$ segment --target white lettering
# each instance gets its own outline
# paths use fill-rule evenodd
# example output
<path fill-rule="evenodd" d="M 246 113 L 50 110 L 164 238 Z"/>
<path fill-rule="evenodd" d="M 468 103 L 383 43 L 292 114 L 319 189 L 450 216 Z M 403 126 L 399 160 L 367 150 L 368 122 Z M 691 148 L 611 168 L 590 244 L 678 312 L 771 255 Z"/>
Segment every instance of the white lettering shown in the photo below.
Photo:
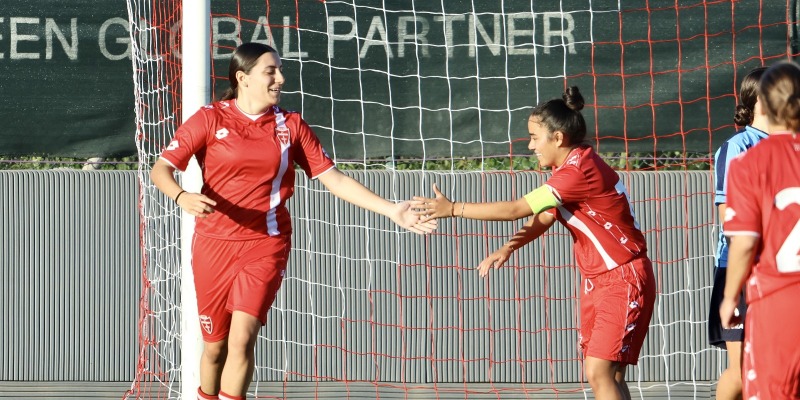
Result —
<path fill-rule="evenodd" d="M 282 52 L 281 56 L 288 58 L 296 58 L 301 59 L 308 56 L 308 52 L 300 52 L 299 45 L 300 47 L 299 38 L 299 30 L 295 30 L 298 37 L 298 52 L 291 52 L 290 49 L 291 30 L 290 23 L 290 16 L 284 16 L 283 19 L 284 28 L 283 31 L 283 45 Z"/>
<path fill-rule="evenodd" d="M 46 18 L 45 23 L 46 49 L 46 59 L 52 59 L 53 51 L 53 34 L 55 34 L 66 54 L 70 60 L 77 60 L 78 54 L 78 41 L 77 18 L 72 18 L 70 23 L 72 42 L 70 45 L 65 36 L 54 20 L 50 18 Z"/>
<path fill-rule="evenodd" d="M 528 44 L 516 45 L 516 37 L 524 36 L 531 38 L 533 44 L 534 31 L 533 28 L 534 22 L 534 18 L 532 14 L 526 13 L 518 13 L 516 14 L 512 14 L 508 16 L 508 26 L 507 30 L 508 34 L 508 55 L 531 55 L 535 54 L 535 49 L 531 43 L 531 48 L 522 48 L 522 46 L 528 47 Z M 532 27 L 530 30 L 516 29 L 516 21 L 522 19 L 530 19 Z"/>
<path fill-rule="evenodd" d="M 438 16 L 434 17 L 434 21 L 439 22 L 443 22 L 444 28 L 444 32 L 445 46 L 448 58 L 453 58 L 453 21 L 463 21 L 467 18 L 463 15 L 447 15 L 443 17 Z M 471 47 L 470 50 L 474 52 L 474 48 Z"/>
<path fill-rule="evenodd" d="M 469 21 L 469 56 L 474 58 L 476 53 L 477 41 L 476 32 L 480 34 L 482 39 L 486 42 L 488 48 L 494 56 L 500 55 L 501 48 L 500 43 L 500 15 L 494 15 L 493 29 L 493 37 L 490 37 L 487 32 L 482 23 L 478 20 L 476 15 L 471 15 Z"/>
<path fill-rule="evenodd" d="M 125 52 L 118 54 L 113 54 L 108 50 L 107 43 L 107 30 L 113 25 L 118 25 L 123 27 L 127 31 L 129 31 L 129 26 L 127 20 L 117 17 L 106 20 L 101 26 L 98 35 L 98 42 L 101 53 L 105 57 L 110 60 L 120 60 L 127 57 L 130 57 L 131 51 L 130 40 L 129 36 L 122 37 L 118 37 L 115 39 L 115 43 L 125 45 Z"/>
<path fill-rule="evenodd" d="M 265 16 L 261 15 L 259 18 L 254 31 L 251 38 L 250 42 L 262 43 L 270 46 L 276 48 L 269 24 Z M 260 39 L 261 32 L 264 32 L 265 36 L 265 39 Z M 284 17 L 284 21 L 285 19 L 288 17 Z"/>
<path fill-rule="evenodd" d="M 388 58 L 393 58 L 393 54 L 389 45 L 387 38 L 387 31 L 380 16 L 374 16 L 371 23 L 367 34 L 364 40 L 364 45 L 361 50 L 359 56 L 361 58 L 365 58 L 368 50 L 370 46 L 383 44 Z M 380 38 L 380 40 L 373 39 L 377 34 Z"/>
<path fill-rule="evenodd" d="M 233 17 L 219 17 L 213 18 L 212 31 L 212 59 L 224 59 L 231 58 L 233 53 L 233 49 L 226 53 L 220 53 L 221 46 L 219 44 L 223 41 L 235 42 L 235 48 L 242 44 L 240 37 L 241 27 L 240 21 Z M 234 28 L 232 32 L 222 33 L 220 27 L 224 23 L 232 24 Z"/>
<path fill-rule="evenodd" d="M 576 54 L 575 43 L 574 45 L 575 40 L 572 33 L 575 25 L 573 16 L 570 14 L 565 14 L 554 12 L 543 13 L 544 30 L 543 35 L 544 54 L 550 54 L 551 39 L 556 36 L 562 37 L 562 45 L 568 47 L 568 52 L 571 54 Z M 550 19 L 557 18 L 561 20 L 561 29 L 557 30 L 551 30 L 551 26 Z M 566 30 L 564 26 L 566 20 Z"/>
<path fill-rule="evenodd" d="M 22 53 L 18 51 L 18 42 L 30 41 L 34 42 L 39 40 L 39 36 L 35 35 L 27 35 L 18 33 L 18 29 L 17 26 L 23 24 L 39 24 L 39 18 L 32 18 L 12 17 L 10 20 L 10 59 L 40 59 L 40 53 Z"/>
<path fill-rule="evenodd" d="M 4 57 L 4 53 L 0 52 L 0 59 L 3 59 Z M 4 18 L 2 17 L 0 17 L 0 23 L 2 23 L 4 22 Z M 0 39 L 1 41 L 3 37 L 1 33 L 0 35 Z"/>
<path fill-rule="evenodd" d="M 426 37 L 430 29 L 429 23 L 426 19 L 418 17 L 400 17 L 398 20 L 398 48 L 397 52 L 399 57 L 404 57 L 405 53 L 405 43 L 407 39 L 411 39 L 412 42 L 419 43 L 422 57 L 429 57 L 428 41 Z M 414 21 L 414 31 L 410 34 L 408 33 L 407 28 L 408 23 Z M 417 28 L 420 24 L 422 26 L 418 32 Z"/>
<path fill-rule="evenodd" d="M 341 40 L 345 41 L 353 39 L 356 37 L 355 19 L 345 16 L 335 16 L 329 18 L 327 23 L 328 43 L 328 54 L 330 58 L 334 58 L 334 40 Z M 351 30 L 346 34 L 335 34 L 335 22 L 346 22 L 350 24 Z"/>

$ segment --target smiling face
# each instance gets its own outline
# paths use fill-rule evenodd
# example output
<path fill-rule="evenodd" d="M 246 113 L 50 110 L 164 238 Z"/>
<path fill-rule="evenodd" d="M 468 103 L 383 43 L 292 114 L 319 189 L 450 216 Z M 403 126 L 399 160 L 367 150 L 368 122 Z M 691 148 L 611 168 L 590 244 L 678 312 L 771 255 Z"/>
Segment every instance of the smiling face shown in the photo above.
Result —
<path fill-rule="evenodd" d="M 268 52 L 263 54 L 258 58 L 257 62 L 248 73 L 241 71 L 236 71 L 236 77 L 238 81 L 239 99 L 253 104 L 258 108 L 265 108 L 279 104 L 281 91 L 284 80 L 281 60 L 278 54 L 274 52 Z"/>
<path fill-rule="evenodd" d="M 528 147 L 537 157 L 540 165 L 544 167 L 558 167 L 563 160 L 563 149 L 560 147 L 563 135 L 559 132 L 551 133 L 545 126 L 541 124 L 539 118 L 535 117 L 531 117 L 528 122 L 528 129 L 530 136 L 530 141 Z"/>

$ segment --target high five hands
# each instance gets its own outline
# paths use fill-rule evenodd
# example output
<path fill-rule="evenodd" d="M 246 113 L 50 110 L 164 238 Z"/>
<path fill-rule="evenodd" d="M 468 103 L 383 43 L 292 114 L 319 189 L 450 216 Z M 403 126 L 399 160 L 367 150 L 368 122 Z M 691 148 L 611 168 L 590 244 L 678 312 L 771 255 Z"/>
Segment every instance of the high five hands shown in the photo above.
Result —
<path fill-rule="evenodd" d="M 413 208 L 413 201 L 405 201 L 396 204 L 389 217 L 397 224 L 416 234 L 424 235 L 432 232 L 436 230 L 438 224 L 437 220 L 425 219 L 423 220 Z"/>
<path fill-rule="evenodd" d="M 433 190 L 435 194 L 435 198 L 430 198 L 418 196 L 413 196 L 412 206 L 419 217 L 421 222 L 425 222 L 439 218 L 455 217 L 455 203 L 452 202 L 443 195 L 435 183 L 433 185 Z"/>

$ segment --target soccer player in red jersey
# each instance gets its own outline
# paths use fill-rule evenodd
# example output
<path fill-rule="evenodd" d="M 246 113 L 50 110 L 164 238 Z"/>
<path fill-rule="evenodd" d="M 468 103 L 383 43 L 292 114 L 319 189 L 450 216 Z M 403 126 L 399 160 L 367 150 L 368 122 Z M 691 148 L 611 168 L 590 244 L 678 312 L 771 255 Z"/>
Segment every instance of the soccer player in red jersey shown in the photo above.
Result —
<path fill-rule="evenodd" d="M 800 348 L 797 344 L 800 333 L 800 322 L 796 308 L 800 295 L 800 126 L 800 66 L 785 60 L 769 68 L 760 80 L 759 101 L 763 103 L 762 112 L 768 116 L 770 135 L 749 151 L 733 160 L 729 168 L 728 201 L 724 225 L 725 233 L 732 239 L 729 247 L 728 272 L 720 316 L 723 326 L 727 328 L 740 322 L 733 312 L 738 305 L 739 295 L 746 282 L 746 299 L 748 306 L 745 328 L 743 382 L 745 399 L 800 399 Z"/>
<path fill-rule="evenodd" d="M 574 243 L 574 254 L 583 278 L 581 302 L 581 346 L 585 359 L 584 366 L 589 383 L 597 399 L 630 399 L 630 394 L 625 379 L 625 366 L 636 363 L 648 329 L 655 298 L 655 282 L 651 263 L 647 256 L 645 240 L 632 211 L 626 189 L 617 174 L 584 141 L 587 126 L 581 112 L 585 102 L 577 87 L 570 87 L 562 97 L 541 104 L 534 109 L 528 120 L 530 139 L 528 148 L 534 152 L 542 166 L 554 168 L 552 175 L 545 184 L 515 201 L 484 203 L 450 202 L 434 184 L 435 198 L 415 197 L 414 207 L 425 221 L 431 218 L 461 217 L 482 220 L 513 220 L 533 216 L 506 244 L 484 259 L 477 267 L 481 276 L 486 276 L 492 267 L 500 268 L 515 250 L 544 234 L 558 220 L 571 232 Z"/>
<path fill-rule="evenodd" d="M 290 250 L 291 222 L 285 203 L 294 192 L 295 162 L 311 179 L 317 179 L 334 195 L 353 204 L 391 218 L 396 223 L 416 233 L 429 233 L 436 225 L 421 221 L 408 202 L 395 204 L 380 197 L 358 182 L 339 171 L 323 149 L 317 137 L 298 113 L 287 111 L 277 106 L 284 83 L 281 60 L 274 48 L 258 43 L 246 43 L 236 49 L 230 62 L 229 75 L 230 88 L 221 101 L 205 106 L 185 122 L 152 168 L 151 177 L 155 185 L 187 212 L 197 218 L 192 248 L 194 280 L 204 344 L 200 367 L 201 385 L 198 389 L 198 399 L 242 399 L 246 394 L 254 369 L 254 348 L 258 332 L 281 285 Z M 188 193 L 179 186 L 173 174 L 175 169 L 184 170 L 194 154 L 202 170 L 203 186 L 200 193 Z"/>

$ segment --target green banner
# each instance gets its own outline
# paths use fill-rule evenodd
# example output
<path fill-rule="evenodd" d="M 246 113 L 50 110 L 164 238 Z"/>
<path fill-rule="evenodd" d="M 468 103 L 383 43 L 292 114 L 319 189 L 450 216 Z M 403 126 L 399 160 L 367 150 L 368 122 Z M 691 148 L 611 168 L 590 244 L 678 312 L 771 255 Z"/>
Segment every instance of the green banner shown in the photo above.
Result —
<path fill-rule="evenodd" d="M 226 85 L 227 65 L 232 49 L 243 41 L 260 41 L 274 45 L 282 55 L 287 79 L 282 106 L 301 112 L 336 159 L 423 158 L 489 156 L 526 153 L 526 121 L 532 105 L 560 95 L 565 85 L 579 85 L 586 98 L 584 113 L 590 128 L 589 141 L 601 151 L 711 151 L 732 133 L 736 86 L 748 69 L 785 57 L 795 40 L 786 2 L 711 2 L 681 1 L 647 9 L 642 2 L 592 1 L 534 2 L 530 1 L 482 2 L 455 0 L 444 2 L 355 0 L 351 2 L 302 1 L 298 2 L 212 1 L 212 55 L 217 95 Z M 45 1 L 4 0 L 0 16 L 0 154 L 7 156 L 36 154 L 83 157 L 134 155 L 134 103 L 126 2 L 93 0 Z"/>
<path fill-rule="evenodd" d="M 72 0 L 68 1 L 3 0 L 0 9 L 0 135 L 0 155 L 9 156 L 37 155 L 87 157 L 98 156 L 119 156 L 135 154 L 134 138 L 135 126 L 133 85 L 128 43 L 129 37 L 125 1 Z"/>

